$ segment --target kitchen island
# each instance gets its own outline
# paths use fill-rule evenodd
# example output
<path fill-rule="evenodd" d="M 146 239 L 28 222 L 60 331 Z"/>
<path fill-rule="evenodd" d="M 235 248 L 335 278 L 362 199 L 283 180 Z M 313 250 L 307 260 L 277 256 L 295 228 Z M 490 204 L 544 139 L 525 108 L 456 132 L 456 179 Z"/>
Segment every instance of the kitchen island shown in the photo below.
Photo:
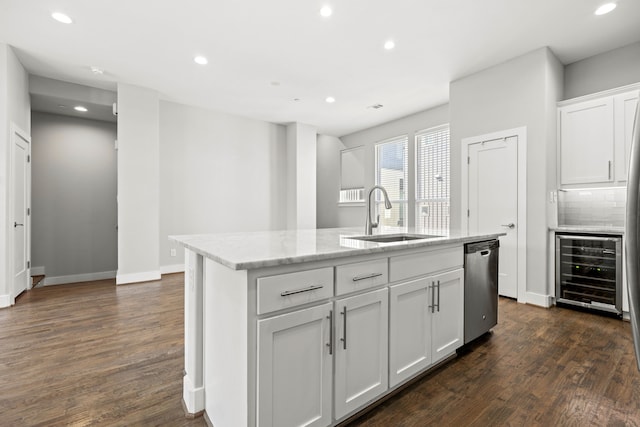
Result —
<path fill-rule="evenodd" d="M 463 343 L 464 244 L 497 238 L 500 234 L 455 235 L 388 242 L 359 240 L 363 233 L 361 228 L 342 228 L 180 236 L 170 238 L 185 247 L 185 371 L 183 397 L 187 412 L 194 415 L 203 412 L 215 427 L 255 426 L 336 425 L 417 376 L 449 358 Z"/>

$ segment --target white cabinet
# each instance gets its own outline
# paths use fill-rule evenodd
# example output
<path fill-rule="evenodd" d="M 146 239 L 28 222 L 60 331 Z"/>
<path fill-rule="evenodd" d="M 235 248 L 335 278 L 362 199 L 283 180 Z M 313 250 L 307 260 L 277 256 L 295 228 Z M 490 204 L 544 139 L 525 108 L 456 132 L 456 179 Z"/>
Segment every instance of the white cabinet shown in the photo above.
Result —
<path fill-rule="evenodd" d="M 427 278 L 423 278 L 390 287 L 390 339 L 389 380 L 391 388 L 431 365 L 432 357 L 431 353 L 432 317 L 430 305 L 432 285 L 432 281 Z"/>
<path fill-rule="evenodd" d="M 621 93 L 617 90 L 583 98 L 585 100 L 563 102 L 558 111 L 559 161 L 559 185 L 621 183 L 626 181 L 627 167 L 635 109 L 638 102 L 638 89 Z"/>
<path fill-rule="evenodd" d="M 451 354 L 458 348 L 462 346 L 464 341 L 464 269 L 460 269 L 440 274 L 431 278 L 434 282 L 435 286 L 434 294 L 435 304 L 432 304 L 433 317 L 432 324 L 432 362 L 436 363 L 445 357 Z"/>
<path fill-rule="evenodd" d="M 257 425 L 261 427 L 326 426 L 331 424 L 331 394 L 333 370 L 332 366 L 330 320 L 332 303 L 325 304 L 258 321 L 258 362 Z"/>
<path fill-rule="evenodd" d="M 614 140 L 614 110 L 612 97 L 583 102 L 561 108 L 559 121 L 560 131 L 560 184 L 575 184 L 609 182 L 613 180 Z"/>
<path fill-rule="evenodd" d="M 616 152 L 615 165 L 616 163 L 615 174 L 616 181 L 627 181 L 627 172 L 631 147 L 632 136 L 636 107 L 638 105 L 639 91 L 634 91 L 621 94 L 614 97 L 615 115 L 615 141 L 621 141 L 620 148 Z"/>
<path fill-rule="evenodd" d="M 338 419 L 361 407 L 385 392 L 388 387 L 388 289 L 384 288 L 378 290 L 335 301 L 335 377 L 334 381 L 335 393 L 335 418 Z"/>
<path fill-rule="evenodd" d="M 389 375 L 391 388 L 433 364 L 452 354 L 456 349 L 463 345 L 464 333 L 463 300 L 463 268 L 452 271 L 414 280 L 390 287 L 390 346 Z"/>

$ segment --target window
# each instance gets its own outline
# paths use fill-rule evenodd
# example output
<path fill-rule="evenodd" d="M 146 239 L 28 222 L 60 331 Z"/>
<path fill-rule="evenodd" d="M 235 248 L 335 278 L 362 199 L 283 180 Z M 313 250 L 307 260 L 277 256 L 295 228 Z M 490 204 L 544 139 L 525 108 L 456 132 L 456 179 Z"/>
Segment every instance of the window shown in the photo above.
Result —
<path fill-rule="evenodd" d="M 416 135 L 416 229 L 418 233 L 442 235 L 448 235 L 450 222 L 450 152 L 449 125 L 444 125 L 421 132 Z"/>
<path fill-rule="evenodd" d="M 376 214 L 380 216 L 380 227 L 389 232 L 406 230 L 407 221 L 407 204 L 408 148 L 408 138 L 407 135 L 382 142 L 376 145 L 376 185 L 383 186 L 386 190 L 393 206 L 390 210 L 384 208 L 384 199 L 380 191 L 376 190 Z M 377 220 L 372 218 L 374 222 Z"/>

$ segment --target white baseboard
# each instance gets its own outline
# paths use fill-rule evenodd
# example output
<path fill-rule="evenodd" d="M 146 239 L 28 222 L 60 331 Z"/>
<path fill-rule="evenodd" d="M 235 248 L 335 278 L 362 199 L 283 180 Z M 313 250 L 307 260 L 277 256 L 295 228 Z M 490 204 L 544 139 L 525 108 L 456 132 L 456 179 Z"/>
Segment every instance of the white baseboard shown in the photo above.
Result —
<path fill-rule="evenodd" d="M 4 295 L 0 295 L 0 308 L 4 308 L 9 307 L 12 305 L 11 296 L 7 294 L 2 294 Z"/>
<path fill-rule="evenodd" d="M 116 271 L 107 271 L 105 272 L 87 273 L 83 274 L 69 275 L 63 276 L 45 277 L 44 282 L 44 286 L 50 286 L 55 285 L 75 283 L 93 281 L 99 280 L 112 279 L 116 277 Z"/>
<path fill-rule="evenodd" d="M 34 266 L 36 267 L 31 267 L 31 275 L 34 276 L 45 275 L 45 266 Z"/>
<path fill-rule="evenodd" d="M 546 308 L 552 307 L 552 296 L 548 295 L 539 294 L 531 292 L 526 292 L 526 303 Z"/>
<path fill-rule="evenodd" d="M 116 283 L 117 285 L 133 283 L 150 281 L 159 280 L 161 279 L 161 274 L 159 270 L 154 271 L 142 272 L 137 273 L 121 274 L 116 274 Z"/>
<path fill-rule="evenodd" d="M 162 266 L 160 268 L 160 273 L 163 274 L 168 274 L 184 272 L 185 270 L 185 265 L 183 264 L 176 264 L 172 265 Z"/>

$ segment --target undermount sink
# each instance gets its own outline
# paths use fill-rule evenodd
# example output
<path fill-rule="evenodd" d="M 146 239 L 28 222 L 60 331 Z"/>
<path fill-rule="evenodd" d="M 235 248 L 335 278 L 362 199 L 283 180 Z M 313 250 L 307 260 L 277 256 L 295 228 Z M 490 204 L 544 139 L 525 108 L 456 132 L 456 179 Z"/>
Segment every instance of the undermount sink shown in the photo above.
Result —
<path fill-rule="evenodd" d="M 393 235 L 379 235 L 363 236 L 359 236 L 347 237 L 351 239 L 366 241 L 378 243 L 383 243 L 400 242 L 426 239 L 442 237 L 443 236 L 433 235 L 407 234 L 395 234 Z"/>

